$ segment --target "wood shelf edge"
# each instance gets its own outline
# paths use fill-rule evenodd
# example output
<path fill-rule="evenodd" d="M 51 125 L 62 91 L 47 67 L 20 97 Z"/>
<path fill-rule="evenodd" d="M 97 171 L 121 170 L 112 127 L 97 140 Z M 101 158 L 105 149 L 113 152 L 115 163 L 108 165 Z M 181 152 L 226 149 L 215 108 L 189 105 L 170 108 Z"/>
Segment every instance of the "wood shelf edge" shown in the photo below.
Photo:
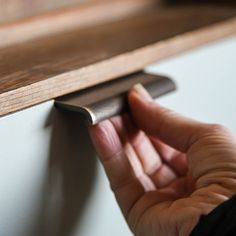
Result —
<path fill-rule="evenodd" d="M 147 65 L 199 46 L 236 34 L 236 17 L 199 29 L 179 35 L 169 39 L 162 40 L 158 42 L 112 58 L 84 67 L 80 69 L 74 70 L 26 86 L 0 94 L 0 117 L 26 108 L 55 98 L 59 96 L 89 87 L 136 71 L 142 69 Z M 136 59 L 140 57 L 140 61 Z"/>

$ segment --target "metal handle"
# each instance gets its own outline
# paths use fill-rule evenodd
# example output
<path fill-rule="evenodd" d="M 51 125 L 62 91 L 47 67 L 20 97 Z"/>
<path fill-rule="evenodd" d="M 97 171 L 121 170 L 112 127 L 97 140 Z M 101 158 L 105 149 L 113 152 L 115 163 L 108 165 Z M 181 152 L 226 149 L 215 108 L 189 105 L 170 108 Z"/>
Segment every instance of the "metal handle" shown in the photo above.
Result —
<path fill-rule="evenodd" d="M 134 84 L 141 83 L 146 88 L 153 98 L 155 98 L 167 93 L 176 89 L 175 83 L 170 79 L 166 77 L 162 76 L 149 74 L 142 72 L 137 73 L 133 74 L 101 84 L 78 92 L 61 97 L 57 98 L 55 102 L 56 107 L 63 109 L 81 113 L 85 116 L 89 123 L 94 124 L 128 110 L 127 94 Z"/>

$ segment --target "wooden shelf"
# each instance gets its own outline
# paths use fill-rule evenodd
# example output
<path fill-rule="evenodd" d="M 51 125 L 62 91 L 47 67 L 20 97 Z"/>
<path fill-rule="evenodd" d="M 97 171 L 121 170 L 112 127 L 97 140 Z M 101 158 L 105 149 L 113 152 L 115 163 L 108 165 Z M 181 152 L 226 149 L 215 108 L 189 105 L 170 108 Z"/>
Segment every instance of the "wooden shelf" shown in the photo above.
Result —
<path fill-rule="evenodd" d="M 88 27 L 106 23 L 134 15 L 140 12 L 143 12 L 159 5 L 157 0 L 87 0 L 83 0 L 83 2 L 77 6 L 66 9 L 57 10 L 46 13 L 33 15 L 35 12 L 31 9 L 32 16 L 20 19 L 16 21 L 1 23 L 1 11 L 3 11 L 2 16 L 5 20 L 4 13 L 9 14 L 6 8 L 0 9 L 0 48 L 29 41 L 30 40 L 51 35 Z M 28 12 L 24 6 L 28 3 L 23 0 L 18 0 L 15 2 L 23 6 L 20 9 L 16 8 L 14 14 L 8 15 L 13 18 L 17 15 L 22 13 L 21 10 Z M 63 0 L 58 1 L 54 0 L 43 0 L 43 5 L 53 4 L 55 8 L 59 7 L 62 2 L 67 2 Z M 74 2 L 74 1 L 79 2 L 82 0 L 71 0 L 66 3 L 68 4 Z M 40 10 L 36 3 L 35 10 Z M 30 0 L 33 2 L 38 3 L 36 0 Z"/>
<path fill-rule="evenodd" d="M 72 31 L 37 39 L 17 45 L 7 47 L 0 49 L 0 116 L 8 114 L 33 105 L 79 90 L 134 72 L 141 69 L 151 63 L 176 54 L 192 48 L 236 33 L 236 9 L 210 6 L 176 6 L 174 7 L 166 7 L 149 10 L 127 19 L 92 27 L 76 29 Z"/>

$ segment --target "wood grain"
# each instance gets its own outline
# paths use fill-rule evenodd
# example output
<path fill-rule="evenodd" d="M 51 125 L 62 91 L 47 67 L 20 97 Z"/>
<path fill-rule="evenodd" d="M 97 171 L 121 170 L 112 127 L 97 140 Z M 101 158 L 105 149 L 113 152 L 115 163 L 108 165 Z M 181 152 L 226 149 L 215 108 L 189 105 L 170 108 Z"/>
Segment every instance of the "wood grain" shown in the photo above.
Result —
<path fill-rule="evenodd" d="M 0 24 L 9 22 L 17 20 L 35 15 L 45 12 L 72 6 L 75 5 L 79 5 L 100 1 L 98 0 L 32 0 L 28 1 L 22 0 L 0 0 Z"/>
<path fill-rule="evenodd" d="M 132 18 L 95 27 L 77 30 L 63 34 L 34 41 L 0 50 L 0 115 L 4 115 L 53 98 L 122 76 L 141 69 L 148 64 L 184 51 L 192 48 L 236 33 L 236 25 L 235 10 L 231 8 L 229 9 L 210 7 L 175 7 L 155 10 Z"/>
<path fill-rule="evenodd" d="M 157 5 L 158 0 L 121 0 L 117 1 L 105 0 L 92 0 L 87 2 L 76 7 L 64 10 L 52 12 L 48 14 L 43 14 L 26 19 L 11 23 L 0 25 L 0 48 L 3 47 L 10 46 L 14 44 L 26 42 L 33 39 L 47 36 L 64 32 L 75 29 L 88 27 L 106 23 L 133 15 L 151 8 Z M 0 8 L 0 16 L 1 14 L 1 6 Z"/>
<path fill-rule="evenodd" d="M 77 6 L 85 6 L 92 3 L 93 4 L 104 2 L 111 4 L 116 4 L 122 0 L 32 0 L 28 1 L 22 0 L 0 0 L 0 25 L 3 24 L 16 21 L 30 17 L 62 9 L 68 9 Z M 235 0 L 161 0 L 162 2 L 169 3 L 188 3 L 192 2 L 198 3 L 202 2 L 203 3 L 209 2 L 214 4 L 215 3 L 221 3 L 225 4 L 228 3 L 235 4 Z M 153 0 L 144 0 L 148 2 Z"/>

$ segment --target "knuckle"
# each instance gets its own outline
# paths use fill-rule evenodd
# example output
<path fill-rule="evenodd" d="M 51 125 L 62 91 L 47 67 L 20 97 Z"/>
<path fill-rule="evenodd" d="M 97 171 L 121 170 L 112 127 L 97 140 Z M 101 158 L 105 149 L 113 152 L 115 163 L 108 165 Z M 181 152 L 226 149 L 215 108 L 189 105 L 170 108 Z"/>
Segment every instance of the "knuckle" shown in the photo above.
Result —
<path fill-rule="evenodd" d="M 229 134 L 229 130 L 224 126 L 220 124 L 210 124 L 208 125 L 207 126 L 207 131 L 211 133 L 215 133 L 220 135 L 221 134 Z"/>
<path fill-rule="evenodd" d="M 164 107 L 160 107 L 160 110 L 163 116 L 168 117 L 166 116 L 171 117 L 177 116 L 176 115 L 175 111 L 172 110 Z"/>
<path fill-rule="evenodd" d="M 176 115 L 176 113 L 172 110 L 168 109 L 164 107 L 160 107 L 159 110 L 160 108 L 160 112 L 161 116 L 158 117 L 159 121 L 159 129 L 161 130 L 162 127 L 165 126 L 166 122 L 171 118 L 175 117 Z"/>
<path fill-rule="evenodd" d="M 234 142 L 235 139 L 227 128 L 220 124 L 205 124 L 200 128 L 202 129 L 199 129 L 197 137 L 193 143 L 191 150 L 192 152 L 192 150 L 196 151 L 196 149 L 199 149 L 199 147 L 201 151 L 204 147 L 208 149 L 209 151 L 213 146 L 215 150 L 216 146 L 218 148 L 217 151 L 223 144 L 223 146 L 228 145 L 231 147 Z"/>

